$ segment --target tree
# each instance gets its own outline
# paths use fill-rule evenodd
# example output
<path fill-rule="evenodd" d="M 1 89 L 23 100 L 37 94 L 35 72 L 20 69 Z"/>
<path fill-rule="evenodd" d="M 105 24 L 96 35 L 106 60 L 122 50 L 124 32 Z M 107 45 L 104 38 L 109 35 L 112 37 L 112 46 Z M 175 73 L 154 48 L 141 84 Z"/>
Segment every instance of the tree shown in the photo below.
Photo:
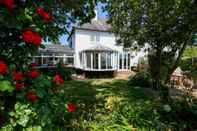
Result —
<path fill-rule="evenodd" d="M 116 34 L 119 38 L 118 42 L 123 44 L 127 47 L 133 47 L 138 48 L 143 47 L 147 44 L 149 45 L 148 48 L 151 53 L 151 57 L 154 62 L 152 62 L 151 70 L 154 71 L 153 76 L 157 88 L 161 89 L 161 83 L 168 82 L 171 74 L 176 68 L 187 45 L 191 44 L 194 39 L 194 35 L 197 31 L 197 24 L 196 20 L 197 8 L 197 1 L 193 0 L 171 0 L 169 1 L 163 0 L 117 0 L 101 0 L 107 4 L 105 8 L 109 14 L 109 22 L 112 26 L 112 32 Z M 166 61 L 169 62 L 166 65 Z"/>
<path fill-rule="evenodd" d="M 57 94 L 55 94 L 54 88 L 58 85 L 63 84 L 64 82 L 61 75 L 57 73 L 53 79 L 53 81 L 51 81 L 45 76 L 40 73 L 36 67 L 35 69 L 35 64 L 30 64 L 31 60 L 31 56 L 37 53 L 38 48 L 43 47 L 42 42 L 45 38 L 49 38 L 55 42 L 62 33 L 69 33 L 69 29 L 73 23 L 81 23 L 89 21 L 94 15 L 95 0 L 26 0 L 0 0 L 0 103 L 1 107 L 0 112 L 0 129 L 4 122 L 8 123 L 8 127 L 16 128 L 16 130 L 22 130 L 26 125 L 29 120 L 22 112 L 21 116 L 23 121 L 18 122 L 14 120 L 16 123 L 9 122 L 6 118 L 11 118 L 12 120 L 13 114 L 9 116 L 10 111 L 18 110 L 17 103 L 21 102 L 27 105 L 30 109 L 29 103 L 35 103 L 39 101 L 36 105 L 40 105 L 35 109 L 41 109 L 38 107 L 42 105 L 43 109 L 50 109 L 51 114 L 56 114 L 52 108 L 56 108 L 53 102 L 48 102 L 56 98 Z M 43 120 L 51 124 L 54 119 L 51 116 L 51 122 L 49 119 Z M 39 120 L 45 119 L 43 114 L 37 118 L 41 119 Z M 63 98 L 58 104 L 64 103 Z M 35 114 L 33 118 L 36 122 Z M 17 109 L 13 109 L 15 105 Z M 43 126 L 48 127 L 44 124 Z M 39 113 L 39 110 L 36 111 Z"/>
<path fill-rule="evenodd" d="M 28 56 L 35 52 L 40 45 L 38 46 L 33 45 L 29 44 L 25 44 L 25 41 L 21 37 L 24 30 L 28 28 L 31 28 L 33 32 L 37 32 L 43 40 L 48 37 L 54 41 L 58 41 L 57 40 L 60 35 L 64 33 L 69 33 L 68 29 L 72 26 L 72 24 L 76 22 L 81 23 L 89 21 L 94 15 L 94 11 L 95 1 L 93 0 L 78 0 L 78 2 L 70 0 L 46 0 L 48 1 L 42 0 L 35 0 L 31 1 L 27 0 L 1 0 L 0 3 L 0 46 L 1 50 L 0 55 L 1 58 L 5 58 L 11 63 L 15 63 L 18 61 L 19 64 L 26 63 L 27 57 L 24 58 L 24 56 Z"/>

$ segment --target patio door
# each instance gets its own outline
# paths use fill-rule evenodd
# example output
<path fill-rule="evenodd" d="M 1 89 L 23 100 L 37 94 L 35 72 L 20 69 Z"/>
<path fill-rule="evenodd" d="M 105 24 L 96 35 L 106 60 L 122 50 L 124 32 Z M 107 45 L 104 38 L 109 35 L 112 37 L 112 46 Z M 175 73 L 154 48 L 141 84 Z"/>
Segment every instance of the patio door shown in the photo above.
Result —
<path fill-rule="evenodd" d="M 131 61 L 130 59 L 131 57 L 130 53 L 122 53 L 120 54 L 119 55 L 119 70 L 129 70 L 130 68 L 131 63 L 130 65 Z"/>

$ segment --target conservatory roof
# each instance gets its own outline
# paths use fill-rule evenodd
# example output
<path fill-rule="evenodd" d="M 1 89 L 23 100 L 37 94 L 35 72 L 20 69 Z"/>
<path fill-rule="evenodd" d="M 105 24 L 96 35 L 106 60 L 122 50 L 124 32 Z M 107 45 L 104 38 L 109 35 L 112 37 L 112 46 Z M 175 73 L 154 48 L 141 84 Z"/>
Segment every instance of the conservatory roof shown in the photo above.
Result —
<path fill-rule="evenodd" d="M 68 46 L 67 45 L 53 44 L 45 44 L 45 46 L 44 44 L 45 48 L 39 48 L 39 53 L 66 53 L 73 54 L 74 53 L 73 49 L 72 49 Z"/>
<path fill-rule="evenodd" d="M 90 48 L 83 50 L 84 51 L 102 51 L 111 52 L 115 52 L 117 51 L 106 46 L 99 44 L 97 44 L 95 45 Z"/>

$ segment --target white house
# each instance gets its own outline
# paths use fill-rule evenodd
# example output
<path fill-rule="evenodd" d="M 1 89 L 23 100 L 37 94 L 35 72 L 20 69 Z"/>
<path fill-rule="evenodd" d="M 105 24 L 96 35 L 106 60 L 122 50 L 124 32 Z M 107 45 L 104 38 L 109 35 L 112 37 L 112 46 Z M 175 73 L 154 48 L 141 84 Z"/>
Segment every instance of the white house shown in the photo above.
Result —
<path fill-rule="evenodd" d="M 70 47 L 74 50 L 74 67 L 81 70 L 86 71 L 126 71 L 130 70 L 132 66 L 136 66 L 138 62 L 139 59 L 145 55 L 144 51 L 137 52 L 132 52 L 129 50 L 120 45 L 116 42 L 116 38 L 114 34 L 109 32 L 111 25 L 107 24 L 106 20 L 95 19 L 88 23 L 84 24 L 81 26 L 75 26 L 69 38 L 69 43 Z"/>
<path fill-rule="evenodd" d="M 75 68 L 87 72 L 102 72 L 125 71 L 129 71 L 133 66 L 137 66 L 139 59 L 144 57 L 147 54 L 143 50 L 136 52 L 126 49 L 122 46 L 117 43 L 115 35 L 109 31 L 111 26 L 105 22 L 107 20 L 95 19 L 88 23 L 84 24 L 81 26 L 75 26 L 73 29 L 71 34 L 68 39 L 69 45 L 64 46 L 56 44 L 56 45 L 51 44 L 47 45 L 45 49 L 39 49 L 39 55 L 34 57 L 34 62 L 38 63 L 42 67 L 52 67 L 56 65 L 60 60 L 67 65 L 71 65 Z"/>

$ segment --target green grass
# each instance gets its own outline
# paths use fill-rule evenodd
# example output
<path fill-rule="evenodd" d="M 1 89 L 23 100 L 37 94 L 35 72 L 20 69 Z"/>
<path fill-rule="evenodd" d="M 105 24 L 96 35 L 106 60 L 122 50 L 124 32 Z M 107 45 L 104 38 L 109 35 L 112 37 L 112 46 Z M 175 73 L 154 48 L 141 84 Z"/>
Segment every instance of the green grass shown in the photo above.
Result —
<path fill-rule="evenodd" d="M 80 113 L 77 117 L 77 120 L 73 120 L 73 126 L 76 128 L 73 130 L 82 130 L 86 131 L 90 130 L 101 131 L 129 131 L 136 128 L 139 130 L 157 130 L 157 122 L 159 118 L 157 118 L 157 113 L 153 110 L 158 104 L 157 95 L 152 93 L 151 91 L 140 88 L 132 88 L 127 86 L 127 80 L 99 79 L 91 79 L 93 80 L 79 81 L 70 81 L 66 82 L 64 86 L 62 86 L 62 90 L 66 95 L 71 96 L 80 96 L 80 103 L 79 107 L 80 109 Z"/>

